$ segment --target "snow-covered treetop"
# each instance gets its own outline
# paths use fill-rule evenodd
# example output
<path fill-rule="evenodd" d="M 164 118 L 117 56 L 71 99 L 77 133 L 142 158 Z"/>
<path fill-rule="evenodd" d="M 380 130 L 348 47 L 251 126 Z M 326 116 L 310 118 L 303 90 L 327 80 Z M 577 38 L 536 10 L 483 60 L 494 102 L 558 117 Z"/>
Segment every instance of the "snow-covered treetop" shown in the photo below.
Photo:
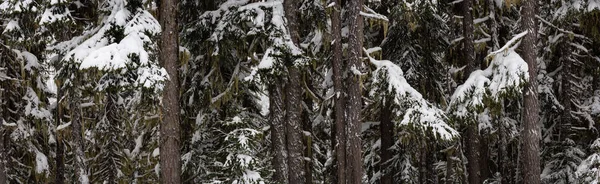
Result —
<path fill-rule="evenodd" d="M 283 0 L 270 0 L 263 2 L 251 2 L 248 0 L 229 0 L 219 6 L 217 10 L 205 12 L 201 17 L 202 22 L 201 25 L 209 27 L 214 26 L 214 30 L 208 40 L 215 43 L 215 49 L 213 55 L 219 55 L 219 42 L 230 37 L 224 35 L 234 35 L 242 37 L 256 35 L 262 36 L 266 34 L 267 47 L 263 57 L 258 67 L 260 69 L 270 69 L 276 66 L 284 66 L 278 58 L 284 54 L 290 54 L 295 57 L 301 58 L 303 51 L 293 43 L 291 36 L 287 28 L 284 13 Z M 300 65 L 306 61 L 302 59 L 295 59 L 293 65 Z"/>
<path fill-rule="evenodd" d="M 134 65 L 138 77 L 135 83 L 146 87 L 153 87 L 166 79 L 166 71 L 158 66 L 158 61 L 153 60 L 151 56 L 153 54 L 151 46 L 155 43 L 150 38 L 160 33 L 161 29 L 160 25 L 156 19 L 148 12 L 139 8 L 133 11 L 127 8 L 127 1 L 123 0 L 110 0 L 105 7 L 109 14 L 103 18 L 101 26 L 69 41 L 57 45 L 55 48 L 66 48 L 66 54 L 63 61 L 72 61 L 79 65 L 79 69 L 95 68 L 105 71 L 119 71 L 124 70 L 129 66 Z M 160 90 L 162 85 L 158 85 Z"/>
<path fill-rule="evenodd" d="M 517 40 L 526 35 L 527 31 L 517 35 L 512 39 L 503 47 L 497 51 L 490 53 L 486 58 L 492 60 L 490 66 L 484 70 L 477 70 L 472 72 L 464 84 L 457 87 L 451 98 L 449 109 L 451 114 L 461 118 L 468 117 L 475 117 L 473 112 L 477 113 L 476 109 L 481 109 L 485 104 L 485 100 L 489 99 L 496 102 L 505 96 L 509 96 L 522 93 L 523 84 L 528 80 L 528 65 L 514 50 L 518 45 Z"/>
<path fill-rule="evenodd" d="M 394 106 L 399 109 L 395 111 L 396 117 L 402 120 L 397 124 L 400 126 L 409 126 L 414 127 L 422 131 L 432 131 L 436 137 L 445 140 L 450 140 L 459 135 L 457 131 L 451 127 L 446 122 L 446 117 L 443 111 L 425 100 L 422 95 L 409 84 L 404 77 L 402 69 L 398 66 L 390 61 L 386 60 L 377 60 L 370 56 L 369 50 L 363 49 L 369 60 L 376 68 L 372 75 L 373 86 L 369 92 L 369 96 L 382 101 L 391 98 Z"/>

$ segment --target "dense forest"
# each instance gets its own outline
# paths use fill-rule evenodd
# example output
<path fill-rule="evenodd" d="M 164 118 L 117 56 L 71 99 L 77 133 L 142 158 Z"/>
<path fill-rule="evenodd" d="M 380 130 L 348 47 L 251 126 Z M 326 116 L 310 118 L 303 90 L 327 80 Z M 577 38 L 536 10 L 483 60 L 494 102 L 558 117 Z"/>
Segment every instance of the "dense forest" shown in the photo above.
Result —
<path fill-rule="evenodd" d="M 406 183 L 535 184 L 600 183 L 600 0 L 0 0 L 0 183 L 222 183 L 233 184 L 300 183 L 315 184 Z"/>

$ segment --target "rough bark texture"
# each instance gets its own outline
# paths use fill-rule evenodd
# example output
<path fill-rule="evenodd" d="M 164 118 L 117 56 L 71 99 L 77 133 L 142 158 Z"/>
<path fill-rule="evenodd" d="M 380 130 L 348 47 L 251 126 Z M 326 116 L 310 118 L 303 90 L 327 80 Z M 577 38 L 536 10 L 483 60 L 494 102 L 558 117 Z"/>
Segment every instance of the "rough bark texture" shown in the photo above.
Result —
<path fill-rule="evenodd" d="M 180 112 L 179 99 L 180 92 L 178 64 L 178 34 L 177 11 L 178 0 L 161 0 L 159 8 L 160 15 L 159 18 L 160 25 L 162 26 L 162 33 L 160 39 L 159 59 L 161 63 L 166 70 L 170 78 L 165 84 L 162 102 L 163 104 L 163 117 L 160 129 L 160 155 L 161 177 L 161 183 L 181 183 L 180 145 L 180 137 L 179 116 Z"/>
<path fill-rule="evenodd" d="M 364 24 L 363 19 L 360 14 L 363 4 L 363 0 L 350 0 L 348 4 L 349 42 L 348 49 L 348 66 L 346 69 L 349 75 L 346 80 L 346 84 L 348 96 L 346 107 L 346 137 L 347 141 L 346 148 L 347 171 L 346 184 L 357 184 L 361 183 L 363 173 L 362 164 L 362 149 L 360 133 L 361 127 L 361 119 L 362 101 L 361 84 L 360 75 L 354 75 L 351 70 L 353 69 L 361 71 L 362 67 L 361 56 L 362 56 L 363 30 Z"/>
<path fill-rule="evenodd" d="M 8 180 L 6 173 L 6 165 L 7 159 L 6 159 L 4 139 L 5 137 L 5 130 L 4 126 L 0 128 L 0 184 L 8 183 L 7 178 Z M 0 118 L 1 121 L 3 119 L 1 118 Z M 1 94 L 0 96 L 1 98 Z"/>
<path fill-rule="evenodd" d="M 313 136 L 312 126 L 313 120 L 312 122 L 310 115 L 314 112 L 313 105 L 313 99 L 305 95 L 304 100 L 304 104 L 305 102 L 307 108 L 303 113 L 303 130 L 309 134 L 304 136 L 304 157 L 307 158 L 304 163 L 305 167 L 305 184 L 313 184 L 313 157 L 312 144 Z M 310 90 L 314 91 L 312 81 L 309 77 L 305 77 L 306 83 Z"/>
<path fill-rule="evenodd" d="M 335 180 L 339 183 L 344 183 L 346 175 L 346 153 L 345 149 L 346 143 L 345 118 L 345 98 L 346 98 L 343 87 L 343 70 L 344 66 L 343 61 L 343 57 L 341 29 L 341 4 L 340 0 L 334 0 L 334 8 L 332 16 L 332 26 L 333 50 L 332 65 L 333 72 L 335 108 L 334 106 L 335 116 L 334 124 L 335 134 L 332 134 L 335 138 L 333 142 L 335 154 L 335 167 L 337 167 Z"/>
<path fill-rule="evenodd" d="M 381 180 L 381 184 L 394 184 L 393 175 L 397 173 L 390 166 L 390 160 L 393 156 L 392 150 L 388 150 L 394 145 L 393 137 L 393 133 L 394 127 L 391 120 L 392 110 L 391 101 L 387 100 L 382 106 L 380 117 L 380 124 L 381 146 L 381 165 L 380 163 L 382 173 Z"/>
<path fill-rule="evenodd" d="M 63 184 L 64 182 L 64 172 L 65 168 L 64 161 L 64 147 L 63 142 L 62 133 L 57 131 L 56 134 L 56 155 L 55 159 L 56 165 L 55 184 Z M 61 124 L 63 115 L 63 110 L 62 106 L 60 102 L 57 102 L 56 119 L 55 123 L 57 126 Z M 59 86 L 57 90 L 57 99 L 62 99 L 63 94 L 62 96 L 63 91 L 60 86 Z"/>
<path fill-rule="evenodd" d="M 284 123 L 285 117 L 284 109 L 285 111 L 284 101 L 282 98 L 283 93 L 281 88 L 276 84 L 280 82 L 274 82 L 276 83 L 269 86 L 269 90 L 270 112 L 269 119 L 271 126 L 271 142 L 274 155 L 272 162 L 273 166 L 275 170 L 273 180 L 278 183 L 287 183 L 288 179 L 287 152 L 286 145 L 286 136 L 285 131 L 286 127 Z"/>
<path fill-rule="evenodd" d="M 499 140 L 498 147 L 498 156 L 499 170 L 501 178 L 500 180 L 500 184 L 506 184 L 510 183 L 511 174 L 508 166 L 509 162 L 508 157 L 509 159 L 509 154 L 507 149 L 508 143 L 507 136 L 508 138 L 507 129 L 503 124 L 500 124 L 498 131 Z M 500 121 L 500 117 L 496 117 L 496 121 Z"/>
<path fill-rule="evenodd" d="M 538 100 L 537 85 L 537 61 L 536 63 L 537 51 L 536 45 L 537 39 L 537 32 L 535 15 L 536 3 L 538 1 L 530 0 L 524 0 L 521 12 L 522 17 L 521 20 L 523 30 L 528 31 L 528 34 L 523 38 L 521 46 L 523 50 L 522 57 L 528 64 L 529 76 L 529 81 L 525 86 L 523 90 L 524 96 L 523 103 L 523 126 L 521 138 L 522 146 L 522 151 L 520 152 L 522 155 L 522 171 L 523 183 L 532 184 L 540 184 L 540 159 L 539 155 L 540 151 L 539 141 L 541 137 L 541 133 L 539 121 L 539 113 L 540 109 Z"/>
<path fill-rule="evenodd" d="M 294 58 L 290 58 L 288 66 L 288 78 L 285 91 L 286 111 L 286 132 L 287 136 L 286 140 L 287 144 L 288 156 L 289 177 L 288 184 L 305 183 L 304 172 L 304 166 L 302 128 L 302 82 L 300 69 L 296 66 L 294 66 Z M 293 43 L 298 46 L 299 35 L 298 30 L 296 10 L 297 10 L 297 2 L 293 0 L 285 0 L 284 3 L 285 16 L 287 20 L 288 29 L 290 33 Z"/>
<path fill-rule="evenodd" d="M 285 90 L 286 112 L 286 144 L 288 152 L 288 156 L 289 178 L 288 183 L 293 184 L 299 183 L 304 183 L 304 166 L 302 130 L 302 101 L 301 97 L 302 93 L 301 91 L 302 87 L 300 86 L 301 82 L 298 69 L 294 66 L 288 68 L 288 83 Z"/>
<path fill-rule="evenodd" d="M 468 162 L 467 166 L 468 180 L 470 184 L 477 184 L 481 183 L 480 166 L 480 145 L 478 129 L 477 122 L 472 122 L 467 125 L 465 140 L 466 138 L 466 155 Z M 472 0 L 464 0 L 462 4 L 463 18 L 464 53 L 465 61 L 467 66 L 464 75 L 464 79 L 466 80 L 470 73 L 476 69 L 477 65 L 475 58 L 475 54 L 473 42 L 474 33 L 473 32 L 473 20 L 471 11 L 472 4 Z"/>
<path fill-rule="evenodd" d="M 88 179 L 87 168 L 85 162 L 85 154 L 84 150 L 82 128 L 81 114 L 80 103 L 81 105 L 79 93 L 75 88 L 80 85 L 79 80 L 76 76 L 72 81 L 72 85 L 69 92 L 70 94 L 71 100 L 69 104 L 70 106 L 72 127 L 73 127 L 72 135 L 73 139 L 73 146 L 75 150 L 75 175 L 77 180 L 81 183 L 85 183 Z"/>

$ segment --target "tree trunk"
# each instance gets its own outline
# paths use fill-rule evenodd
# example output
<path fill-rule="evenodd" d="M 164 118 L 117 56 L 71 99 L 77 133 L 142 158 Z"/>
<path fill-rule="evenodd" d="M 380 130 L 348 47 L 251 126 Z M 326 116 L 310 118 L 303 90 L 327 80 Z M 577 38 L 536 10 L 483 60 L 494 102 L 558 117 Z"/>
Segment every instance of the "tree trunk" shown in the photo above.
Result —
<path fill-rule="evenodd" d="M 524 96 L 523 103 L 523 126 L 521 139 L 522 145 L 522 171 L 523 183 L 532 184 L 540 184 L 540 160 L 539 156 L 540 150 L 539 141 L 541 137 L 541 132 L 539 122 L 539 112 L 540 108 L 538 103 L 537 84 L 537 64 L 536 60 L 537 54 L 537 49 L 536 45 L 537 41 L 537 32 L 535 15 L 537 3 L 533 0 L 524 0 L 521 12 L 522 17 L 521 21 L 523 30 L 529 31 L 522 40 L 523 58 L 528 63 L 529 81 L 525 86 L 523 90 Z"/>
<path fill-rule="evenodd" d="M 313 184 L 313 170 L 312 172 L 313 164 L 312 141 L 313 139 L 312 122 L 310 117 L 314 110 L 313 108 L 313 100 L 309 97 L 305 96 L 304 102 L 308 108 L 306 111 L 303 111 L 303 130 L 309 134 L 304 136 L 304 141 L 305 139 L 304 146 L 305 150 L 304 151 L 305 155 L 303 156 L 307 159 L 305 163 L 305 184 Z M 306 83 L 309 89 L 314 90 L 312 87 L 312 81 L 309 76 L 304 79 L 307 80 Z"/>
<path fill-rule="evenodd" d="M 7 155 L 5 152 L 5 142 L 4 138 L 8 136 L 5 136 L 6 132 L 5 126 L 4 125 L 0 125 L 3 127 L 0 127 L 0 184 L 8 183 L 8 180 L 6 172 L 6 163 L 8 162 Z M 3 120 L 1 117 L 0 120 Z M 2 124 L 1 121 L 0 124 Z"/>
<path fill-rule="evenodd" d="M 363 0 L 350 0 L 348 6 L 349 37 L 348 52 L 348 66 L 345 71 L 348 72 L 349 76 L 346 80 L 347 91 L 348 95 L 346 107 L 346 123 L 347 121 L 346 134 L 347 141 L 346 148 L 347 172 L 346 184 L 358 184 L 362 182 L 363 171 L 362 166 L 361 124 L 362 98 L 360 75 L 353 75 L 352 69 L 361 71 L 362 67 L 362 61 L 361 61 L 363 41 L 363 29 L 364 25 L 362 16 L 360 14 L 363 4 Z"/>
<path fill-rule="evenodd" d="M 282 82 L 277 80 L 269 86 L 269 95 L 270 107 L 269 119 L 271 126 L 271 142 L 274 155 L 272 162 L 273 166 L 275 170 L 273 180 L 278 183 L 287 183 L 288 179 L 287 152 L 286 145 L 286 136 L 285 132 L 286 127 L 284 123 L 285 117 L 284 109 L 285 111 L 284 101 L 282 98 L 283 93 L 281 87 L 277 86 Z"/>
<path fill-rule="evenodd" d="M 80 98 L 78 90 L 76 89 L 79 85 L 79 79 L 76 77 L 72 79 L 72 85 L 69 92 L 70 93 L 71 101 L 70 103 L 71 119 L 73 129 L 72 134 L 75 151 L 75 175 L 77 180 L 81 183 L 88 183 L 89 181 L 86 164 L 85 163 L 85 157 L 83 137 L 82 130 L 83 128 L 81 119 Z"/>
<path fill-rule="evenodd" d="M 288 57 L 288 82 L 285 89 L 286 129 L 287 138 L 286 138 L 288 154 L 289 180 L 289 184 L 299 184 L 305 182 L 304 173 L 304 166 L 302 128 L 302 82 L 300 69 L 296 66 L 294 66 L 294 57 Z M 294 45 L 299 46 L 298 42 L 299 38 L 296 10 L 298 9 L 296 0 L 284 0 L 284 10 L 289 32 Z"/>
<path fill-rule="evenodd" d="M 302 103 L 301 96 L 302 94 L 301 80 L 299 76 L 299 69 L 294 66 L 288 67 L 288 83 L 285 90 L 286 112 L 286 136 L 287 134 L 286 143 L 288 152 L 289 182 L 291 184 L 297 184 L 304 183 L 304 166 L 302 130 Z"/>
<path fill-rule="evenodd" d="M 55 184 L 63 184 L 64 182 L 64 172 L 65 168 L 64 161 L 64 147 L 63 142 L 62 133 L 61 133 L 57 131 L 55 132 L 56 138 L 56 155 L 55 159 L 56 163 Z M 57 94 L 56 116 L 55 121 L 57 126 L 62 124 L 62 120 L 61 122 L 63 115 L 63 109 L 61 104 L 60 99 L 62 99 L 63 94 L 60 84 L 58 85 Z"/>
<path fill-rule="evenodd" d="M 161 183 L 181 183 L 180 145 L 180 137 L 179 116 L 180 112 L 179 97 L 180 93 L 179 76 L 179 62 L 178 55 L 179 51 L 178 38 L 178 31 L 177 12 L 178 0 L 161 0 L 159 8 L 160 15 L 159 19 L 162 29 L 162 33 L 160 37 L 159 59 L 161 63 L 166 70 L 169 76 L 169 81 L 166 82 L 164 89 L 162 102 L 163 104 L 163 117 L 160 129 L 160 153 Z"/>
<path fill-rule="evenodd" d="M 466 148 L 465 152 L 467 159 L 467 166 L 468 180 L 470 184 L 477 184 L 481 183 L 480 170 L 480 148 L 479 135 L 477 121 L 471 122 L 467 125 L 465 140 L 466 138 Z M 464 75 L 464 80 L 466 80 L 472 71 L 473 71 L 477 68 L 477 64 L 475 61 L 475 54 L 473 42 L 474 32 L 472 14 L 472 0 L 464 0 L 462 4 L 463 18 L 464 51 L 465 61 L 467 66 Z"/>
<path fill-rule="evenodd" d="M 335 131 L 333 145 L 335 152 L 335 162 L 334 167 L 337 167 L 335 180 L 340 184 L 345 183 L 346 171 L 346 129 L 345 131 L 346 124 L 345 117 L 346 95 L 343 84 L 343 70 L 345 67 L 343 63 L 343 54 L 341 30 L 341 0 L 334 0 L 334 8 L 331 19 L 332 23 L 332 36 L 333 40 L 332 51 L 333 53 L 332 64 L 334 87 L 334 98 L 335 102 L 334 107 L 335 114 L 334 127 Z"/>
<path fill-rule="evenodd" d="M 500 180 L 500 184 L 508 184 L 510 183 L 511 173 L 508 166 L 509 162 L 508 158 L 510 157 L 509 153 L 507 149 L 508 143 L 507 138 L 508 136 L 507 129 L 502 121 L 501 116 L 497 116 L 494 120 L 498 122 L 497 124 L 499 124 L 498 131 L 499 140 L 498 145 L 498 168 L 500 175 L 501 179 Z M 505 111 L 504 110 L 504 107 L 503 106 L 501 112 Z"/>
<path fill-rule="evenodd" d="M 380 117 L 380 124 L 381 146 L 381 158 L 380 167 L 381 165 L 380 172 L 382 173 L 381 178 L 381 184 L 393 184 L 394 182 L 393 177 L 396 172 L 391 165 L 390 161 L 393 157 L 393 153 L 390 149 L 394 143 L 393 136 L 394 138 L 394 126 L 391 120 L 393 110 L 391 104 L 392 103 L 390 99 L 388 99 L 382 102 L 382 107 Z"/>

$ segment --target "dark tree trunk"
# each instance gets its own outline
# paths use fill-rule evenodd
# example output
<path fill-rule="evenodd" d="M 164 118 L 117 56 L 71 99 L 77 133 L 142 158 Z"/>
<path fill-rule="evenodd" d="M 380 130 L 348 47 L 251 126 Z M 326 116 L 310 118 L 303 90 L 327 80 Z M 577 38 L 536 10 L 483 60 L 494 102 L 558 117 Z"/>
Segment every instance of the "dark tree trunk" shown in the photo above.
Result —
<path fill-rule="evenodd" d="M 523 50 L 522 57 L 528 63 L 529 77 L 529 81 L 525 86 L 523 90 L 524 96 L 523 103 L 523 126 L 521 138 L 522 146 L 522 171 L 523 183 L 532 184 L 540 184 L 540 156 L 539 158 L 540 148 L 539 141 L 541 137 L 541 133 L 539 121 L 539 106 L 537 88 L 537 64 L 536 60 L 537 54 L 537 49 L 536 45 L 537 41 L 537 37 L 536 18 L 535 20 L 537 1 L 531 0 L 524 0 L 521 12 L 522 17 L 521 20 L 523 30 L 528 31 L 528 34 L 523 38 L 521 46 Z"/>
<path fill-rule="evenodd" d="M 160 62 L 166 70 L 169 76 L 169 81 L 166 82 L 164 89 L 162 102 L 163 104 L 163 117 L 160 129 L 160 153 L 161 183 L 171 183 L 176 184 L 181 183 L 180 145 L 180 135 L 179 118 L 180 112 L 179 97 L 180 93 L 179 76 L 179 64 L 178 25 L 177 19 L 178 5 L 178 0 L 161 0 L 159 8 L 160 15 L 159 20 L 162 29 L 162 33 L 160 37 L 160 41 L 159 58 Z"/>
<path fill-rule="evenodd" d="M 56 163 L 55 184 L 63 184 L 64 182 L 64 173 L 65 169 L 64 160 L 64 151 L 63 138 L 62 133 L 61 133 L 57 131 L 55 132 L 56 138 L 56 155 L 55 159 Z M 63 113 L 63 108 L 61 104 L 60 99 L 62 99 L 63 94 L 60 84 L 58 84 L 57 95 L 56 115 L 55 120 L 57 126 L 61 125 L 62 121 Z"/>
<path fill-rule="evenodd" d="M 346 124 L 345 117 L 346 95 L 343 84 L 343 70 L 345 67 L 343 63 L 343 57 L 341 29 L 341 0 L 334 0 L 334 8 L 331 19 L 332 19 L 332 35 L 333 41 L 332 50 L 333 54 L 332 63 L 334 87 L 334 102 L 335 100 L 334 109 L 335 113 L 334 128 L 335 131 L 333 145 L 335 153 L 335 162 L 334 167 L 337 167 L 335 176 L 336 183 L 345 183 L 346 177 L 346 129 L 345 131 Z"/>
<path fill-rule="evenodd" d="M 286 112 L 286 142 L 288 154 L 289 180 L 289 184 L 304 183 L 304 162 L 303 152 L 302 125 L 301 118 L 302 112 L 301 85 L 301 80 L 299 74 L 299 69 L 294 66 L 288 67 L 288 83 L 285 90 Z"/>
<path fill-rule="evenodd" d="M 310 116 L 313 111 L 313 100 L 309 97 L 305 97 L 304 102 L 308 109 L 305 111 L 303 111 L 303 130 L 309 134 L 304 137 L 305 143 L 304 141 L 304 146 L 305 150 L 304 151 L 305 155 L 303 156 L 308 159 L 305 163 L 305 172 L 306 184 L 313 184 L 313 177 L 312 179 L 313 171 L 312 172 L 313 163 L 312 142 L 313 138 L 312 123 Z M 314 91 L 312 87 L 312 80 L 308 77 L 306 77 L 306 81 L 307 85 L 310 89 Z"/>
<path fill-rule="evenodd" d="M 8 162 L 7 155 L 5 152 L 5 142 L 4 137 L 5 139 L 6 130 L 4 125 L 0 125 L 3 127 L 0 127 L 0 184 L 8 183 L 8 180 L 6 172 L 6 163 Z M 3 119 L 1 118 L 0 118 L 1 121 Z M 1 94 L 0 96 L 1 98 Z"/>
<path fill-rule="evenodd" d="M 477 184 L 481 183 L 480 166 L 480 144 L 478 126 L 476 121 L 474 122 L 470 122 L 467 126 L 465 140 L 466 138 L 466 148 L 465 152 L 467 159 L 467 166 L 468 180 L 470 184 Z M 476 70 L 478 65 L 475 60 L 475 54 L 473 42 L 474 33 L 472 13 L 472 0 L 464 0 L 462 4 L 463 18 L 464 51 L 465 61 L 467 66 L 464 75 L 464 80 L 466 80 L 472 71 Z"/>
<path fill-rule="evenodd" d="M 499 125 L 498 132 L 499 139 L 498 146 L 498 166 L 501 179 L 500 180 L 500 184 L 508 184 L 510 183 L 511 173 L 509 169 L 509 160 L 508 160 L 510 156 L 508 151 L 507 149 L 508 143 L 507 138 L 508 136 L 507 131 L 507 127 L 505 127 L 503 122 L 502 121 L 498 116 L 495 121 L 497 121 Z M 504 109 L 503 107 L 502 112 Z"/>
<path fill-rule="evenodd" d="M 362 149 L 360 133 L 361 125 L 362 97 L 360 76 L 354 74 L 351 70 L 357 70 L 362 71 L 362 64 L 361 60 L 363 41 L 363 29 L 364 25 L 362 16 L 360 14 L 363 4 L 363 0 L 350 0 L 348 4 L 349 42 L 348 47 L 348 66 L 345 71 L 349 74 L 346 80 L 346 84 L 348 96 L 346 106 L 346 121 L 347 125 L 346 130 L 346 137 L 347 141 L 346 148 L 347 171 L 346 184 L 358 184 L 362 182 L 363 171 L 362 166 Z"/>
<path fill-rule="evenodd" d="M 392 116 L 393 108 L 391 105 L 392 101 L 388 99 L 382 102 L 380 118 L 380 124 L 381 146 L 381 156 L 380 154 L 381 159 L 380 166 L 381 166 L 380 170 L 382 173 L 381 180 L 381 184 L 393 184 L 394 182 L 393 178 L 394 174 L 396 174 L 395 170 L 391 166 L 390 159 L 393 158 L 393 154 L 390 149 L 394 143 L 393 136 L 394 138 L 394 126 L 391 120 Z"/>
<path fill-rule="evenodd" d="M 302 114 L 303 110 L 302 105 L 302 82 L 300 69 L 296 66 L 294 66 L 294 58 L 290 57 L 288 61 L 288 79 L 285 91 L 286 123 L 286 131 L 287 137 L 286 141 L 288 154 L 289 180 L 289 184 L 299 184 L 305 182 L 304 173 L 303 141 L 302 132 Z M 297 22 L 298 22 L 296 13 L 298 8 L 297 1 L 291 0 L 284 0 L 284 10 L 289 32 L 294 45 L 299 46 L 299 35 Z"/>
<path fill-rule="evenodd" d="M 480 145 L 481 150 L 480 152 L 481 160 L 480 158 L 481 180 L 482 182 L 491 177 L 492 175 L 490 168 L 490 155 L 488 144 L 490 144 L 490 142 L 485 137 L 481 137 L 480 135 L 481 147 Z"/>
<path fill-rule="evenodd" d="M 288 179 L 288 168 L 287 164 L 286 143 L 286 127 L 284 123 L 285 117 L 285 110 L 284 101 L 282 98 L 283 93 L 281 87 L 277 86 L 282 82 L 277 80 L 269 86 L 269 95 L 270 107 L 269 119 L 271 127 L 271 142 L 274 155 L 272 162 L 273 166 L 275 170 L 273 180 L 278 183 L 287 183 Z"/>

